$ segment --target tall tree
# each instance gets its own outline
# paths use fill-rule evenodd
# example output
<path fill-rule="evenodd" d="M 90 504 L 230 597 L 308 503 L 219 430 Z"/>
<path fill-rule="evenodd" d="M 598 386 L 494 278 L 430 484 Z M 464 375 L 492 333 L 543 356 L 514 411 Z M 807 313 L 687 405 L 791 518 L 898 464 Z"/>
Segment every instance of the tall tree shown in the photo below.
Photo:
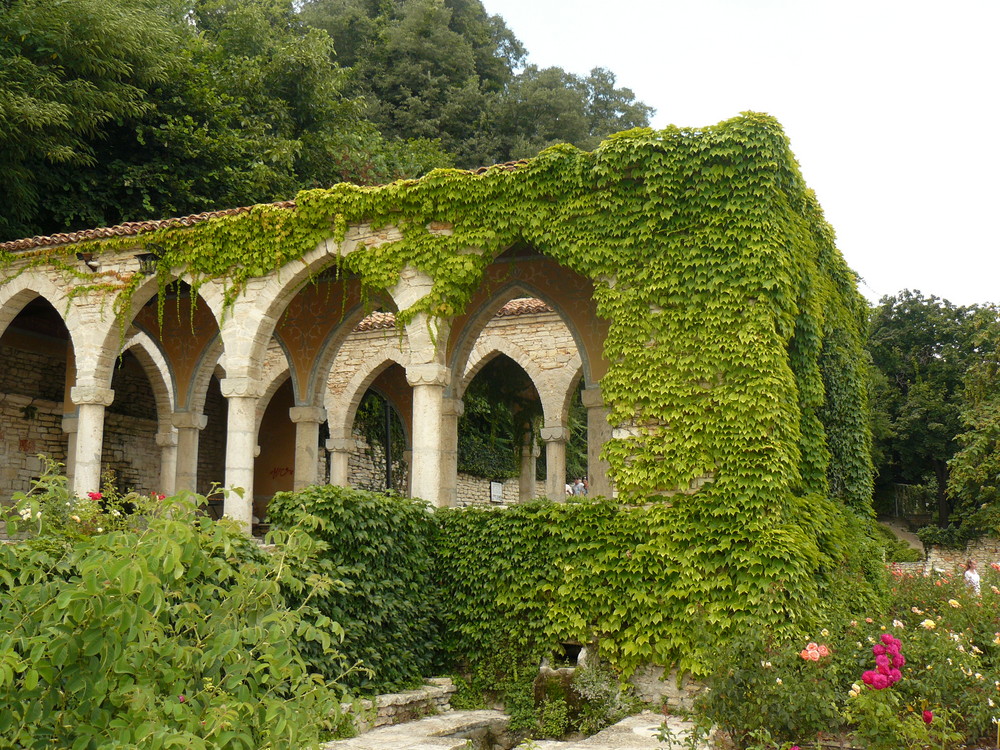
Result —
<path fill-rule="evenodd" d="M 44 192 L 35 176 L 59 165 L 70 170 L 97 165 L 95 146 L 107 125 L 137 119 L 153 108 L 146 91 L 149 86 L 165 81 L 178 59 L 178 35 L 172 23 L 148 1 L 125 3 L 115 0 L 9 0 L 0 7 L 0 161 L 0 181 L 5 187 L 6 199 L 0 205 L 0 237 L 17 237 L 33 233 L 40 226 L 34 219 L 36 207 Z"/>
<path fill-rule="evenodd" d="M 872 314 L 868 345 L 874 365 L 886 376 L 879 402 L 887 429 L 876 447 L 876 454 L 880 459 L 877 484 L 882 487 L 895 483 L 932 483 L 936 489 L 938 523 L 945 526 L 955 502 L 948 489 L 949 471 L 948 463 L 957 449 L 956 437 L 961 430 L 962 380 L 975 355 L 973 320 L 978 308 L 957 306 L 933 296 L 925 297 L 918 291 L 903 290 L 899 295 L 883 298 Z"/>
<path fill-rule="evenodd" d="M 432 142 L 387 141 L 363 116 L 360 102 L 344 93 L 344 72 L 335 64 L 329 35 L 302 22 L 290 0 L 146 0 L 135 6 L 128 0 L 15 0 L 2 14 L 1 72 L 8 70 L 7 61 L 19 72 L 17 79 L 0 73 L 0 86 L 12 92 L 0 100 L 15 108 L 9 114 L 0 103 L 0 135 L 13 146 L 0 157 L 0 175 L 14 177 L 19 195 L 0 210 L 4 238 L 180 214 L 293 197 L 299 189 L 349 181 L 369 183 L 422 174 L 431 167 L 451 165 L 451 158 Z M 78 15 L 91 22 L 76 23 Z"/>
<path fill-rule="evenodd" d="M 980 533 L 1000 534 L 1000 306 L 984 306 L 974 320 L 975 331 L 974 338 L 976 360 L 969 368 L 964 378 L 961 413 L 962 433 L 956 437 L 960 448 L 950 462 L 949 492 L 958 505 L 957 515 L 968 536 Z"/>

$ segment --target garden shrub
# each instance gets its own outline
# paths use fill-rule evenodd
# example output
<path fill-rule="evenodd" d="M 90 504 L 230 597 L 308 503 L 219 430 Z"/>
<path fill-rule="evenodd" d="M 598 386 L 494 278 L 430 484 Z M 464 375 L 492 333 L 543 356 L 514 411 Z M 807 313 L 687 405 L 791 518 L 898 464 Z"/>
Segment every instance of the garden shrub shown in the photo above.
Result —
<path fill-rule="evenodd" d="M 277 493 L 270 502 L 267 515 L 275 528 L 303 527 L 324 543 L 312 564 L 331 564 L 342 587 L 331 588 L 314 597 L 315 607 L 328 618 L 341 624 L 344 635 L 337 654 L 332 655 L 306 645 L 306 652 L 313 666 L 329 677 L 338 677 L 355 664 L 362 666 L 341 678 L 351 688 L 368 692 L 388 692 L 415 687 L 432 671 L 437 637 L 435 594 L 431 580 L 432 517 L 423 501 L 334 486 L 314 486 L 295 493 Z"/>
<path fill-rule="evenodd" d="M 77 500 L 68 493 L 65 479 L 47 473 L 30 493 L 15 495 L 16 507 L 8 511 L 9 529 L 22 540 L 0 546 L 0 748 L 217 748 L 316 747 L 325 731 L 337 718 L 342 690 L 312 672 L 297 646 L 302 641 L 315 643 L 320 651 L 329 647 L 334 625 L 310 610 L 308 591 L 322 592 L 333 583 L 320 574 L 303 581 L 292 576 L 290 560 L 311 552 L 313 540 L 293 528 L 276 536 L 276 552 L 265 553 L 233 523 L 211 521 L 195 508 L 204 498 L 101 498 Z M 283 591 L 299 591 L 300 605 L 289 608 Z M 122 514 L 124 506 L 136 506 L 137 514 Z"/>
<path fill-rule="evenodd" d="M 888 578 L 882 612 L 854 616 L 842 608 L 825 609 L 826 625 L 821 630 L 804 631 L 796 638 L 747 631 L 720 648 L 709 683 L 712 689 L 695 704 L 702 722 L 717 724 L 741 749 L 766 736 L 776 743 L 807 743 L 821 735 L 829 741 L 840 732 L 854 736 L 853 744 L 878 750 L 914 750 L 927 747 L 956 748 L 996 735 L 1000 688 L 1000 572 L 990 569 L 983 574 L 982 596 L 976 596 L 960 578 L 947 575 L 913 576 L 894 570 Z M 899 640 L 904 662 L 897 682 L 881 689 L 870 687 L 862 680 L 865 672 L 876 669 L 874 648 L 889 634 Z M 850 591 L 848 580 L 837 585 Z"/>

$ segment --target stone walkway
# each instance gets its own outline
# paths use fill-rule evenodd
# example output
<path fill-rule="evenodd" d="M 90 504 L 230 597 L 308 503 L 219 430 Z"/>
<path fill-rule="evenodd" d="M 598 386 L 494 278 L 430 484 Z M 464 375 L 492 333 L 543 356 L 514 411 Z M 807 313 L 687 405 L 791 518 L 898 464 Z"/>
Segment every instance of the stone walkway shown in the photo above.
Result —
<path fill-rule="evenodd" d="M 374 730 L 355 738 L 327 743 L 323 750 L 468 750 L 469 740 L 490 735 L 495 737 L 503 735 L 509 717 L 499 711 L 451 711 L 412 722 Z M 568 742 L 545 740 L 521 743 L 517 748 L 538 750 L 666 750 L 668 746 L 660 743 L 655 736 L 665 717 L 651 712 L 644 712 L 627 718 L 586 739 Z M 691 729 L 691 723 L 675 717 L 666 717 L 666 721 L 675 734 L 675 748 L 687 747 L 681 743 Z M 698 750 L 709 750 L 709 745 L 700 745 Z"/>
<path fill-rule="evenodd" d="M 535 741 L 533 745 L 521 744 L 518 748 L 529 748 L 540 750 L 650 750 L 655 749 L 666 750 L 669 746 L 658 741 L 656 735 L 664 721 L 673 733 L 675 750 L 689 747 L 684 743 L 692 728 L 692 723 L 674 716 L 667 716 L 647 711 L 624 719 L 616 724 L 588 738 L 572 742 L 546 741 Z M 697 750 L 709 750 L 710 746 L 706 744 L 699 744 Z"/>

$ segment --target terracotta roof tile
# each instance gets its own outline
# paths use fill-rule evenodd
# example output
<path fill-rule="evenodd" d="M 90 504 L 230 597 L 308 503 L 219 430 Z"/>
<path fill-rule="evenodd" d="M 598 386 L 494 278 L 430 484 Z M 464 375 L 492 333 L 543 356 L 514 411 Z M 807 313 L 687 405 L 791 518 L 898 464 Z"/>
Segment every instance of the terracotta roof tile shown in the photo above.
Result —
<path fill-rule="evenodd" d="M 519 298 L 510 301 L 498 310 L 495 317 L 505 317 L 552 312 L 551 308 L 543 301 L 533 298 Z M 387 330 L 395 327 L 395 314 L 388 312 L 377 311 L 369 314 L 355 327 L 355 331 Z"/>
<path fill-rule="evenodd" d="M 0 243 L 0 250 L 10 252 L 82 242 L 90 240 L 118 237 L 135 236 L 162 228 L 178 226 L 189 226 L 209 219 L 235 215 L 248 212 L 255 206 L 247 206 L 160 220 L 129 222 L 110 227 L 90 229 L 67 233 L 61 233 L 49 236 L 39 236 Z M 296 205 L 294 201 L 284 201 L 269 204 L 275 207 L 293 209 Z"/>

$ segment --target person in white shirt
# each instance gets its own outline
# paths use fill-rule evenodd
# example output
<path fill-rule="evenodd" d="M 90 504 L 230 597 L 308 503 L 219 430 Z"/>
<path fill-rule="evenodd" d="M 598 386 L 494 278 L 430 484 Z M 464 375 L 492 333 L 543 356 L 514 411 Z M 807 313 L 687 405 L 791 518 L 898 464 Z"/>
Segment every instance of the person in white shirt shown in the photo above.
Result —
<path fill-rule="evenodd" d="M 980 595 L 980 575 L 978 572 L 975 560 L 969 559 L 967 562 L 964 576 L 966 584 L 973 590 L 976 595 Z"/>

